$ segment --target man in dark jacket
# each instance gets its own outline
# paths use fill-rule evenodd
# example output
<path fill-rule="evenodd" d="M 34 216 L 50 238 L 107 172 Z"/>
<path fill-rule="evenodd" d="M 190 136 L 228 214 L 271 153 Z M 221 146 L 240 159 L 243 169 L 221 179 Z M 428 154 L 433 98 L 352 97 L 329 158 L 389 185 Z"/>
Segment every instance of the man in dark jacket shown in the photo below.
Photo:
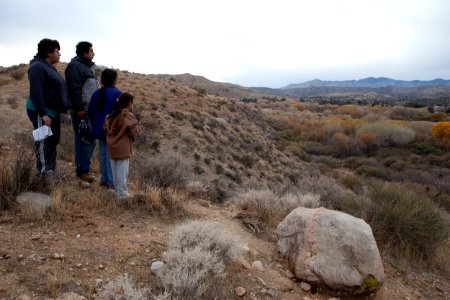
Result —
<path fill-rule="evenodd" d="M 89 132 L 83 130 L 84 126 L 89 127 L 89 120 L 87 116 L 87 112 L 92 94 L 98 89 L 95 73 L 95 65 L 92 60 L 95 54 L 91 42 L 82 41 L 77 44 L 76 49 L 76 55 L 68 65 L 65 71 L 67 86 L 68 96 L 71 103 L 72 111 L 71 116 L 74 133 L 74 146 L 76 171 L 76 175 L 82 180 L 88 182 L 94 182 L 94 177 L 89 174 L 92 154 L 95 148 L 95 140 L 90 137 Z"/>

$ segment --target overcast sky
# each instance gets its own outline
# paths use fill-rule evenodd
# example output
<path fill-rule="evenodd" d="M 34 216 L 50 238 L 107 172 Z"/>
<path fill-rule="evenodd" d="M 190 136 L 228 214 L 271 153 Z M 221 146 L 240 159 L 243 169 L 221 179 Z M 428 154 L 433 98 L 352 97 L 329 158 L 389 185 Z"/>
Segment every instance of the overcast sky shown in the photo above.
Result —
<path fill-rule="evenodd" d="M 313 79 L 330 80 L 349 80 L 370 77 L 387 77 L 404 80 L 429 80 L 437 78 L 450 79 L 450 0 L 217 0 L 63 0 L 0 0 L 0 66 L 9 66 L 28 62 L 36 54 L 38 41 L 43 38 L 57 39 L 61 45 L 61 61 L 68 62 L 75 54 L 75 46 L 78 41 L 85 40 L 92 42 L 96 55 L 94 60 L 97 64 L 145 74 L 178 74 L 187 73 L 203 76 L 211 80 L 250 86 L 280 87 L 293 83 L 299 83 Z"/>

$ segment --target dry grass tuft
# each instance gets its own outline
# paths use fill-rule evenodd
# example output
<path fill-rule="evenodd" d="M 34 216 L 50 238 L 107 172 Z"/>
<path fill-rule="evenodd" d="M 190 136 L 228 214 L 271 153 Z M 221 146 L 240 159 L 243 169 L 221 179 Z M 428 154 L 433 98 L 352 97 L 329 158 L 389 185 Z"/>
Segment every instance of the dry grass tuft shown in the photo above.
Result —
<path fill-rule="evenodd" d="M 234 201 L 238 203 L 243 209 L 248 211 L 248 213 L 265 224 L 276 226 L 282 219 L 294 209 L 301 206 L 312 208 L 320 206 L 320 196 L 317 194 L 305 193 L 307 194 L 299 194 L 287 193 L 281 197 L 272 191 L 267 189 L 265 190 L 256 190 L 252 189 L 235 196 Z M 247 216 L 245 219 L 249 219 Z"/>
<path fill-rule="evenodd" d="M 13 157 L 9 160 L 4 156 L 0 162 L 0 210 L 6 209 L 10 208 L 12 204 L 20 193 L 29 189 L 34 183 L 36 179 L 34 173 L 34 161 L 31 154 L 29 152 L 18 149 Z"/>
<path fill-rule="evenodd" d="M 56 298 L 60 295 L 61 291 L 64 287 L 66 285 L 70 282 L 70 275 L 68 271 L 64 268 L 62 269 L 55 272 L 57 273 L 51 274 L 53 273 L 48 274 L 46 285 L 47 291 L 48 294 L 53 297 Z"/>
<path fill-rule="evenodd" d="M 170 293 L 174 299 L 219 299 L 226 298 L 229 293 L 231 283 L 227 279 L 226 266 L 232 264 L 242 253 L 248 249 L 237 237 L 221 229 L 220 224 L 209 221 L 192 221 L 178 227 L 172 235 L 169 241 L 169 249 L 163 254 L 166 264 L 156 273 L 164 290 Z"/>
<path fill-rule="evenodd" d="M 137 300 L 148 299 L 147 295 L 148 291 L 145 289 L 139 289 L 126 274 L 119 276 L 100 289 L 95 296 L 94 299 L 101 300 L 108 300 L 112 299 L 117 300 Z"/>
<path fill-rule="evenodd" d="M 143 186 L 150 184 L 154 186 L 163 188 L 174 187 L 181 187 L 186 185 L 189 180 L 190 173 L 188 165 L 185 158 L 180 154 L 175 152 L 168 152 L 166 153 L 158 154 L 154 156 L 148 156 L 148 154 L 141 153 L 137 153 L 134 160 L 135 168 L 138 172 L 138 176 L 139 180 Z"/>
<path fill-rule="evenodd" d="M 156 187 L 148 187 L 145 194 L 137 195 L 135 198 L 136 202 L 140 203 L 144 203 L 147 209 L 152 213 L 157 213 L 159 216 L 166 217 L 180 218 L 189 215 L 183 204 L 185 198 L 183 194 L 178 190 L 174 188 L 163 189 Z"/>

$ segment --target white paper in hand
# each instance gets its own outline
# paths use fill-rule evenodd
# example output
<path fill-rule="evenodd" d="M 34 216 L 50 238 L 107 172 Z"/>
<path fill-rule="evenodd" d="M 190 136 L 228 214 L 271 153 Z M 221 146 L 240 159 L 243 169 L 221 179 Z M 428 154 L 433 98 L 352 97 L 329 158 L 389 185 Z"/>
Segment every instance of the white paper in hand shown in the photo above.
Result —
<path fill-rule="evenodd" d="M 53 134 L 50 127 L 48 125 L 44 125 L 36 129 L 32 132 L 34 140 L 37 142 L 43 141 L 44 140 L 48 137 L 52 136 Z"/>

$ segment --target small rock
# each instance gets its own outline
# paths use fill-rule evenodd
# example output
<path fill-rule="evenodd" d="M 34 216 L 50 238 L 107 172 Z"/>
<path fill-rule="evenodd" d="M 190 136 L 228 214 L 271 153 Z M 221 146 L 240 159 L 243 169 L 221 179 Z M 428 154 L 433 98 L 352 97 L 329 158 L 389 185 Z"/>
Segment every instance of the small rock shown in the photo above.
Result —
<path fill-rule="evenodd" d="M 278 288 L 279 290 L 284 291 L 290 291 L 294 289 L 295 287 L 295 286 L 294 282 L 290 279 L 280 276 L 281 277 L 274 278 L 272 284 L 275 284 Z"/>
<path fill-rule="evenodd" d="M 80 186 L 84 188 L 89 188 L 91 185 L 91 183 L 83 181 L 79 181 Z"/>
<path fill-rule="evenodd" d="M 21 295 L 16 299 L 19 300 L 31 300 L 30 296 L 26 295 Z"/>
<path fill-rule="evenodd" d="M 163 267 L 165 263 L 161 261 L 157 260 L 156 260 L 151 263 L 151 271 L 154 273 L 156 273 L 159 269 Z"/>
<path fill-rule="evenodd" d="M 300 285 L 301 288 L 306 291 L 310 291 L 311 290 L 311 286 L 310 284 L 305 282 L 301 282 Z"/>
<path fill-rule="evenodd" d="M 22 255 L 18 255 L 18 259 L 23 259 L 25 257 Z"/>
<path fill-rule="evenodd" d="M 244 295 L 246 292 L 245 288 L 241 287 L 237 287 L 235 290 L 236 295 L 240 297 Z"/>
<path fill-rule="evenodd" d="M 106 267 L 104 265 L 100 264 L 99 267 L 100 270 L 102 270 Z"/>
<path fill-rule="evenodd" d="M 58 253 L 54 253 L 53 256 L 53 258 L 58 259 L 60 259 L 60 255 Z"/>
<path fill-rule="evenodd" d="M 287 278 L 291 279 L 295 278 L 295 276 L 290 270 L 286 270 L 285 273 Z"/>
<path fill-rule="evenodd" d="M 301 299 L 303 300 L 311 300 L 311 298 L 307 296 L 306 296 Z"/>
<path fill-rule="evenodd" d="M 264 271 L 264 268 L 261 262 L 262 261 L 255 261 L 252 263 L 252 267 L 257 270 L 260 271 Z"/>
<path fill-rule="evenodd" d="M 48 195 L 40 193 L 30 192 L 26 192 L 19 194 L 16 198 L 16 202 L 22 206 L 27 207 L 30 211 L 42 214 L 49 208 L 51 207 L 52 198 Z"/>
<path fill-rule="evenodd" d="M 273 288 L 269 288 L 266 293 L 273 298 L 275 298 L 276 294 L 275 290 Z"/>
<path fill-rule="evenodd" d="M 243 266 L 248 269 L 251 269 L 251 266 L 242 256 L 238 258 L 237 261 Z"/>

